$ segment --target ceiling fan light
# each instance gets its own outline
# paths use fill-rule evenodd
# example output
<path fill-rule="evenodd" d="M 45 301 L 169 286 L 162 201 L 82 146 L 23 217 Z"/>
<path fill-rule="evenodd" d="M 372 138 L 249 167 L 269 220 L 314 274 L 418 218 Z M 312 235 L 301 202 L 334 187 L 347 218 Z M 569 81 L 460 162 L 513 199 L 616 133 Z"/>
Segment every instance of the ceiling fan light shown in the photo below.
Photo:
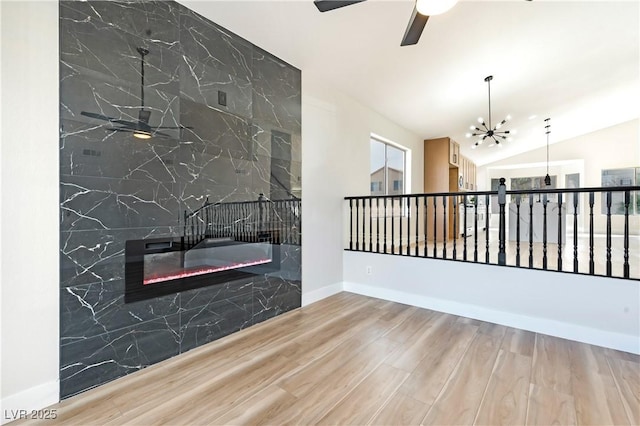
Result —
<path fill-rule="evenodd" d="M 148 132 L 137 130 L 133 132 L 133 136 L 139 139 L 144 140 L 150 139 L 152 137 L 150 133 Z"/>
<path fill-rule="evenodd" d="M 416 0 L 416 8 L 419 13 L 426 16 L 432 16 L 441 14 L 446 12 L 452 8 L 457 2 L 457 0 Z"/>

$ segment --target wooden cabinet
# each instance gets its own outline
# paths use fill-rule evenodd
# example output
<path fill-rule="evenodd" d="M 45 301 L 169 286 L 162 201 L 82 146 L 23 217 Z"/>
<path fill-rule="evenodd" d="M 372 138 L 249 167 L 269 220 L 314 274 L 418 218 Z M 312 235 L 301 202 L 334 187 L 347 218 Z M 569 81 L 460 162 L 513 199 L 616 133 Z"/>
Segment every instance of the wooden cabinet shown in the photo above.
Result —
<path fill-rule="evenodd" d="M 424 140 L 424 193 L 477 191 L 476 180 L 476 165 L 470 160 L 460 154 L 460 144 L 448 137 Z M 435 217 L 435 226 L 439 230 L 444 228 L 445 214 L 440 212 L 440 206 Z M 447 238 L 453 235 L 453 214 L 450 208 L 447 219 L 449 232 Z M 427 218 L 429 230 L 434 228 L 434 217 L 430 214 Z M 443 236 L 438 235 L 437 240 L 442 242 Z"/>
<path fill-rule="evenodd" d="M 461 155 L 460 160 L 460 165 L 458 169 L 458 185 L 457 187 L 459 191 L 477 191 L 476 180 L 476 165 L 469 159 Z"/>

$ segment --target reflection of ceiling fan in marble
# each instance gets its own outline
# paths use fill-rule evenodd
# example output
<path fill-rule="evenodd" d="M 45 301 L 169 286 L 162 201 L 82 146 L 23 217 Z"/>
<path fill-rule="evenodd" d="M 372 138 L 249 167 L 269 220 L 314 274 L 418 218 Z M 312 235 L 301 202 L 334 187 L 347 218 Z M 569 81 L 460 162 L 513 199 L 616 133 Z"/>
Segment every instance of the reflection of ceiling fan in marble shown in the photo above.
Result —
<path fill-rule="evenodd" d="M 141 56 L 141 106 L 138 112 L 138 117 L 137 121 L 127 121 L 97 113 L 82 111 L 81 115 L 96 119 L 107 121 L 112 124 L 119 126 L 110 128 L 108 130 L 133 133 L 133 136 L 140 139 L 149 139 L 154 135 L 170 137 L 170 135 L 157 131 L 159 129 L 176 129 L 189 128 L 182 126 L 150 126 L 149 121 L 152 111 L 145 109 L 144 100 L 144 72 L 145 56 L 149 54 L 149 50 L 143 47 L 139 47 L 136 49 Z"/>

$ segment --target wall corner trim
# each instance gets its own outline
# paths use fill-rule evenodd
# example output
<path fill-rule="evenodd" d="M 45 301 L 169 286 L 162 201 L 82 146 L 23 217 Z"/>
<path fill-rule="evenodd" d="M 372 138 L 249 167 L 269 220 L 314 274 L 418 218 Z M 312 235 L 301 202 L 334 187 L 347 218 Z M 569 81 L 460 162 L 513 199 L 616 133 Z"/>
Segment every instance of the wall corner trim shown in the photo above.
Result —
<path fill-rule="evenodd" d="M 309 292 L 303 292 L 302 297 L 302 302 L 301 306 L 304 307 L 343 291 L 343 282 L 338 282 L 333 284 L 326 286 L 320 288 Z"/>

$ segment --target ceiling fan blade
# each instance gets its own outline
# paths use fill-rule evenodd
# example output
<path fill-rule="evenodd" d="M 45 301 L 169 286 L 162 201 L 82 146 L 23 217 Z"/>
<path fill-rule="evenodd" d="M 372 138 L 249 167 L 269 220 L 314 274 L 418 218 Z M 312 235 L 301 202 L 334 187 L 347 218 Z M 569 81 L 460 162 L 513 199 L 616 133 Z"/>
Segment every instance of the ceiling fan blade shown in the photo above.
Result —
<path fill-rule="evenodd" d="M 189 126 L 161 126 L 153 127 L 152 125 L 151 129 L 193 129 L 193 127 Z"/>
<path fill-rule="evenodd" d="M 130 121 L 122 120 L 111 117 L 106 116 L 101 114 L 82 111 L 81 114 L 82 115 L 92 118 L 107 121 L 129 127 L 135 128 L 137 125 L 136 123 Z"/>
<path fill-rule="evenodd" d="M 413 12 L 409 23 L 407 27 L 400 46 L 414 45 L 418 42 L 425 26 L 430 16 L 423 15 L 418 12 L 416 7 L 414 6 Z"/>
<path fill-rule="evenodd" d="M 320 12 L 324 12 L 347 6 L 361 2 L 366 0 L 314 0 L 314 3 Z"/>

